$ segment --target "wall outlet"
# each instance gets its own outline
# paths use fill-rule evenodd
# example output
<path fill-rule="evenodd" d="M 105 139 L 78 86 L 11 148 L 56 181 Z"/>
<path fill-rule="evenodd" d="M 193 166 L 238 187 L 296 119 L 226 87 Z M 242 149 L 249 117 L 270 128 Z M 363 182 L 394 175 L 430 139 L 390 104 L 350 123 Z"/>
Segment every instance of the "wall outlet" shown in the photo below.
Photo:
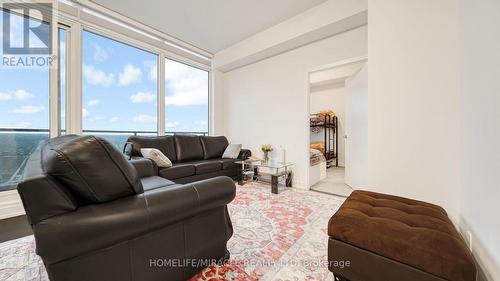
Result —
<path fill-rule="evenodd" d="M 466 232 L 468 245 L 469 247 L 469 249 L 472 253 L 472 247 L 473 237 L 471 232 L 469 231 Z"/>

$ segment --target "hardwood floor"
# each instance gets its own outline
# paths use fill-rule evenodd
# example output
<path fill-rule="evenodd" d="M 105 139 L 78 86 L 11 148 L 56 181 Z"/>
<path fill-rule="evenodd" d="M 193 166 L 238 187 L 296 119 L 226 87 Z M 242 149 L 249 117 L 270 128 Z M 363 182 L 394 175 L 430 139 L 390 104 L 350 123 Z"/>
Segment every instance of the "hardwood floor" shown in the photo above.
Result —
<path fill-rule="evenodd" d="M 25 215 L 21 215 L 23 216 L 18 216 L 0 220 L 0 243 L 6 241 L 26 236 L 33 234 L 30 226 Z"/>

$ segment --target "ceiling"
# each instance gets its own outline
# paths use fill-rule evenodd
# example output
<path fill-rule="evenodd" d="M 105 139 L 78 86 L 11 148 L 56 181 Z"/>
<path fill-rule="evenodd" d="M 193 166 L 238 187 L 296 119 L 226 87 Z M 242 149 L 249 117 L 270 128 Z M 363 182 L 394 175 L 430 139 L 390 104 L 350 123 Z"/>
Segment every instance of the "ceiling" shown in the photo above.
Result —
<path fill-rule="evenodd" d="M 254 34 L 264 30 L 327 0 L 162 0 L 144 0 L 140 1 L 134 0 L 91 0 L 91 1 L 138 21 L 211 53 L 215 53 L 240 41 Z"/>
<path fill-rule="evenodd" d="M 309 79 L 311 88 L 315 88 L 320 87 L 332 85 L 344 85 L 345 81 L 355 74 L 367 63 L 364 59 L 360 61 L 354 62 L 318 71 L 311 73 Z"/>

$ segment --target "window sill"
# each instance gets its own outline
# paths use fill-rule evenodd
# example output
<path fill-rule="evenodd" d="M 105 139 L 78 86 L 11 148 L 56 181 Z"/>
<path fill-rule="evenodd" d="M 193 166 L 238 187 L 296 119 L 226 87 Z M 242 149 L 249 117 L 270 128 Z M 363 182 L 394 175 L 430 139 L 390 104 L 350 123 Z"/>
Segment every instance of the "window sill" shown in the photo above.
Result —
<path fill-rule="evenodd" d="M 0 220 L 25 214 L 25 212 L 19 195 L 16 189 L 7 191 L 0 192 Z"/>

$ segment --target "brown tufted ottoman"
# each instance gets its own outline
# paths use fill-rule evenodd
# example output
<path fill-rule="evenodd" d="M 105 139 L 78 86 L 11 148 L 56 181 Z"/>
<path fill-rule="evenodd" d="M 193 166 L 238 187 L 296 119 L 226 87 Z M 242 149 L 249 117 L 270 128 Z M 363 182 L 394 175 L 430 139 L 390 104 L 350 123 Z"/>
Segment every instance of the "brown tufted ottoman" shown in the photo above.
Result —
<path fill-rule="evenodd" d="M 366 281 L 436 281 L 440 280 L 465 281 L 471 281 L 476 280 L 476 268 L 468 249 L 448 217 L 444 209 L 432 204 L 394 196 L 364 191 L 355 191 L 350 195 L 337 212 L 330 220 L 328 225 L 329 243 L 328 248 L 329 270 L 332 271 L 337 280 Z"/>

